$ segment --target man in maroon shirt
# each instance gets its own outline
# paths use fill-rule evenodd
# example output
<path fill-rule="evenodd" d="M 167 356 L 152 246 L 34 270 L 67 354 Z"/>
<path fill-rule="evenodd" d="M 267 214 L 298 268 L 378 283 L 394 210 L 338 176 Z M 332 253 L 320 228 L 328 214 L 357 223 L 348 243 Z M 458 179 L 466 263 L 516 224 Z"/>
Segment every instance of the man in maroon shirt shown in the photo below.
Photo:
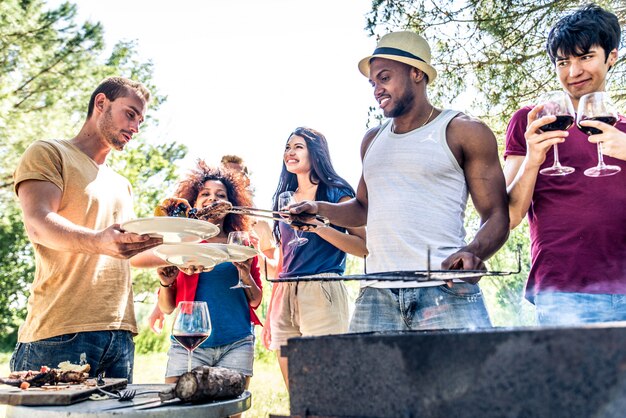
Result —
<path fill-rule="evenodd" d="M 506 133 L 505 172 L 509 196 L 510 227 L 515 228 L 528 213 L 531 239 L 532 265 L 526 289 L 526 297 L 535 303 L 540 324 L 568 324 L 626 320 L 626 162 L 616 158 L 626 157 L 626 120 L 621 114 L 615 127 L 596 121 L 589 121 L 582 124 L 599 128 L 604 133 L 588 137 L 575 126 L 566 131 L 541 132 L 540 127 L 555 120 L 555 116 L 537 117 L 540 106 L 519 109 L 511 119 Z M 588 5 L 561 19 L 552 29 L 548 37 L 547 49 L 558 80 L 576 108 L 581 97 L 586 94 L 605 90 L 607 75 L 617 59 L 621 30 L 615 15 L 595 5 Z M 621 172 L 608 177 L 588 177 L 583 174 L 584 170 L 597 164 L 598 156 L 594 142 L 603 141 L 607 164 L 621 166 Z M 539 170 L 553 164 L 553 144 L 558 144 L 561 164 L 575 168 L 575 172 L 566 176 L 551 176 L 539 174 Z"/>

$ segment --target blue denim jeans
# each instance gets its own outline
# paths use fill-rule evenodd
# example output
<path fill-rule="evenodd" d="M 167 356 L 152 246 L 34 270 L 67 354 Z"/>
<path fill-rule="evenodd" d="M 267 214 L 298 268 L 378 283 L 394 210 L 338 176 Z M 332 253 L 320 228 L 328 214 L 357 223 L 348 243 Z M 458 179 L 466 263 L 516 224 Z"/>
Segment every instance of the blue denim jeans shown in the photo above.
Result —
<path fill-rule="evenodd" d="M 254 336 L 250 335 L 240 340 L 222 346 L 205 348 L 199 347 L 193 351 L 192 362 L 192 368 L 203 365 L 215 367 L 223 367 L 237 371 L 247 376 L 253 376 L 254 346 Z M 168 360 L 166 372 L 166 377 L 175 377 L 180 376 L 186 372 L 188 367 L 188 351 L 176 341 L 172 341 L 171 347 L 168 352 Z"/>
<path fill-rule="evenodd" d="M 479 287 L 468 283 L 455 283 L 452 287 L 442 286 L 388 289 L 368 287 L 362 288 L 356 300 L 355 310 L 350 325 L 350 332 L 393 331 L 399 331 L 433 329 L 469 329 L 491 327 L 489 316 Z"/>
<path fill-rule="evenodd" d="M 115 378 L 127 378 L 131 384 L 132 379 L 134 360 L 134 344 L 131 332 L 127 331 L 93 331 L 61 335 L 28 343 L 17 343 L 10 362 L 10 371 L 23 370 L 38 370 L 44 365 L 55 369 L 60 362 L 69 361 L 75 364 L 88 363 L 91 367 L 90 376 L 95 376 L 99 373 L 104 372 L 106 377 Z"/>
<path fill-rule="evenodd" d="M 541 292 L 536 295 L 535 302 L 539 325 L 571 325 L 591 323 L 618 321 L 626 321 L 626 295 L 622 294 L 597 294 L 577 293 L 555 292 Z"/>

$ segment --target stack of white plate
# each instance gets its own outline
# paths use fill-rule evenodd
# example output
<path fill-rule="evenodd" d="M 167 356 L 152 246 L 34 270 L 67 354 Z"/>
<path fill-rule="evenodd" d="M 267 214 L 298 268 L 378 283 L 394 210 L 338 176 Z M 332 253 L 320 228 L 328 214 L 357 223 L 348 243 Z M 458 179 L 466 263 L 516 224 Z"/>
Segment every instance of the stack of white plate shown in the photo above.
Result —
<path fill-rule="evenodd" d="M 223 262 L 237 262 L 244 261 L 259 254 L 256 249 L 239 245 L 216 243 L 202 243 L 201 241 L 211 238 L 219 234 L 219 228 L 211 223 L 195 219 L 172 217 L 154 217 L 150 218 L 142 218 L 129 221 L 121 225 L 125 231 L 156 236 L 162 236 L 164 244 L 155 248 L 153 253 L 168 263 L 181 267 L 196 266 L 202 266 L 206 269 L 210 269 Z"/>

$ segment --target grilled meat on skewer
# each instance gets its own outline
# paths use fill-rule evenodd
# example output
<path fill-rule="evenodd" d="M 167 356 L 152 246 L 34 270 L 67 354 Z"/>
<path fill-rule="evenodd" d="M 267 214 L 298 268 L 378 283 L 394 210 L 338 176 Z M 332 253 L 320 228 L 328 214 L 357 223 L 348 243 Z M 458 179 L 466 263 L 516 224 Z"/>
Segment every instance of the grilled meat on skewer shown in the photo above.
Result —
<path fill-rule="evenodd" d="M 197 219 L 206 220 L 206 221 L 218 219 L 222 218 L 228 214 L 233 205 L 229 202 L 220 200 L 212 203 L 211 205 L 195 210 L 195 213 L 192 215 Z"/>

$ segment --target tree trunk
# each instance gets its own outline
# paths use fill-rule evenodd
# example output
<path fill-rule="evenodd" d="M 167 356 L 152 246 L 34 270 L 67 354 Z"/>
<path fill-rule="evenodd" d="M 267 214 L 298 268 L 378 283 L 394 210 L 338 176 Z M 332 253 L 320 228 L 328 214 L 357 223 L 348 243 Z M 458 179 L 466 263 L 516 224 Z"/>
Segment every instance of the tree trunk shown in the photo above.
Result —
<path fill-rule="evenodd" d="M 228 369 L 220 367 L 199 366 L 188 372 L 181 375 L 176 385 L 174 390 L 176 397 L 186 402 L 204 402 L 221 399 L 234 398 L 244 393 L 246 378 L 244 374 Z"/>

